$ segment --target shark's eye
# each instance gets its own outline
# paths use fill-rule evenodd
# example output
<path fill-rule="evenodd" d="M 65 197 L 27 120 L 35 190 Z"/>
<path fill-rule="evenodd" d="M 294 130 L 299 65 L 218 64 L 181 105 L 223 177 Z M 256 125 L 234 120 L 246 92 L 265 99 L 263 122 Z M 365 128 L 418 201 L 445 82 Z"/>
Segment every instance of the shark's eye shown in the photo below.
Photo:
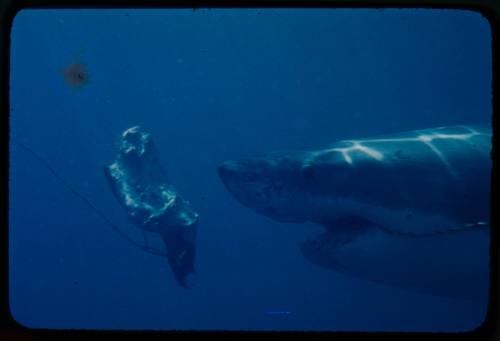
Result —
<path fill-rule="evenodd" d="M 307 165 L 302 167 L 301 172 L 302 176 L 306 179 L 313 179 L 315 176 L 315 171 L 313 166 L 311 165 Z"/>

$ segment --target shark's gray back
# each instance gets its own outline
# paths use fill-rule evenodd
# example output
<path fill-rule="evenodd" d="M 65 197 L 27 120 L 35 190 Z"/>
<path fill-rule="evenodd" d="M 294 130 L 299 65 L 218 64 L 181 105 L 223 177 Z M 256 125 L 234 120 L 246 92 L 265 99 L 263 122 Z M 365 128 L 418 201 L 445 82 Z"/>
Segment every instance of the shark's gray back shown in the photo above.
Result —
<path fill-rule="evenodd" d="M 381 212 L 385 210 L 407 212 L 408 219 L 423 213 L 430 215 L 439 215 L 452 220 L 444 226 L 412 226 L 411 222 L 389 227 L 400 232 L 423 233 L 458 228 L 470 224 L 487 221 L 489 217 L 489 199 L 491 168 L 491 131 L 485 128 L 462 126 L 455 126 L 415 131 L 371 138 L 342 141 L 316 153 L 310 162 L 320 173 L 323 169 L 323 175 L 318 183 L 318 191 L 323 191 L 326 197 L 330 193 L 336 197 L 353 199 L 367 210 L 376 207 Z M 329 164 L 335 164 L 337 173 L 339 161 L 345 163 L 345 178 L 341 174 L 329 173 Z"/>

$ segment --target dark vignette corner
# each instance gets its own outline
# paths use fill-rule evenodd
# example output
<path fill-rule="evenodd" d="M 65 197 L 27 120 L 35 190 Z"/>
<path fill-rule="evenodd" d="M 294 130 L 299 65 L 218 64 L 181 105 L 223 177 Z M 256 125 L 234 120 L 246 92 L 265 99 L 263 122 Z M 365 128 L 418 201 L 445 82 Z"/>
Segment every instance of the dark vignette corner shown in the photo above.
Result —
<path fill-rule="evenodd" d="M 309 337 L 316 336 L 344 340 L 380 338 L 387 340 L 414 339 L 425 340 L 500 340 L 500 296 L 498 290 L 500 286 L 500 251 L 498 246 L 500 219 L 500 176 L 498 170 L 500 166 L 500 149 L 499 144 L 500 120 L 498 113 L 500 106 L 500 92 L 499 88 L 500 70 L 497 62 L 500 58 L 500 3 L 494 0 L 334 0 L 184 0 L 52 0 L 2 0 L 0 4 L 0 62 L 0 92 L 1 120 L 0 126 L 1 179 L 2 204 L 1 209 L 2 227 L 0 231 L 0 341 L 11 340 L 73 339 L 80 340 L 98 336 L 113 337 L 122 340 L 151 339 L 162 339 L 173 336 L 190 338 L 207 334 L 214 337 L 254 336 L 258 337 L 264 334 L 279 336 Z M 490 297 L 487 317 L 483 324 L 474 331 L 463 333 L 349 333 L 345 332 L 319 333 L 286 332 L 282 333 L 242 332 L 190 332 L 168 331 L 162 332 L 67 330 L 54 330 L 28 329 L 18 324 L 13 318 L 10 312 L 8 286 L 8 270 L 9 154 L 9 122 L 10 114 L 9 95 L 10 37 L 13 20 L 17 12 L 24 8 L 119 8 L 122 7 L 135 8 L 158 7 L 196 8 L 201 7 L 318 7 L 413 8 L 417 7 L 428 8 L 465 9 L 479 12 L 489 21 L 492 35 L 492 56 L 493 78 L 492 90 L 493 112 L 492 123 L 493 131 L 491 155 L 493 159 L 491 202 L 491 245 L 490 249 L 491 261 L 491 276 Z"/>

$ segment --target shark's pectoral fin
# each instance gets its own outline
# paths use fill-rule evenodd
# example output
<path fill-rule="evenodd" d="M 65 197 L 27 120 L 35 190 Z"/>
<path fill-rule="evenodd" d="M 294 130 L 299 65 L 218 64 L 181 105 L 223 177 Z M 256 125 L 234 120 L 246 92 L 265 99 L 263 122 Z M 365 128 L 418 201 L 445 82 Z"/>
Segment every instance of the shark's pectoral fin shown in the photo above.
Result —
<path fill-rule="evenodd" d="M 350 216 L 330 221 L 323 220 L 316 222 L 325 228 L 324 232 L 310 237 L 306 240 L 300 243 L 299 247 L 302 253 L 307 259 L 316 264 L 321 265 L 329 264 L 329 266 L 335 263 L 335 256 L 336 251 L 353 242 L 362 234 L 373 228 L 374 224 L 358 216 Z M 335 267 L 340 267 L 340 264 L 336 264 Z"/>

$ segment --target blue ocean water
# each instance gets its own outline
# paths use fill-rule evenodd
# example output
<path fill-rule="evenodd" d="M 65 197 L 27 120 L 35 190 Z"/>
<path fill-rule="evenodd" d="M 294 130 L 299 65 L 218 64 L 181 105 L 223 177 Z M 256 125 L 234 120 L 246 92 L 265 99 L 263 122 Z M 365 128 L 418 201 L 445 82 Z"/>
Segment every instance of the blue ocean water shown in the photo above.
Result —
<path fill-rule="evenodd" d="M 472 301 L 430 296 L 343 275 L 308 263 L 300 253 L 297 244 L 321 228 L 310 224 L 288 224 L 275 222 L 240 205 L 225 189 L 215 170 L 223 161 L 266 151 L 322 147 L 341 139 L 455 124 L 489 123 L 491 118 L 491 36 L 487 20 L 474 12 L 451 10 L 406 10 L 178 9 L 168 10 L 24 10 L 15 17 L 11 39 L 11 136 L 36 151 L 54 170 L 132 237 L 141 243 L 143 234 L 130 222 L 111 191 L 102 170 L 115 159 L 118 138 L 125 129 L 138 124 L 153 135 L 170 181 L 199 213 L 195 286 L 185 290 L 176 283 L 165 259 L 147 253 L 125 241 L 88 206 L 64 187 L 38 160 L 17 145 L 11 144 L 10 166 L 9 287 L 11 313 L 21 325 L 38 328 L 144 329 L 461 331 L 475 328 L 485 319 L 487 299 Z M 63 78 L 66 66 L 80 62 L 89 78 L 80 88 L 74 88 Z M 161 247 L 153 235 L 150 242 Z"/>

